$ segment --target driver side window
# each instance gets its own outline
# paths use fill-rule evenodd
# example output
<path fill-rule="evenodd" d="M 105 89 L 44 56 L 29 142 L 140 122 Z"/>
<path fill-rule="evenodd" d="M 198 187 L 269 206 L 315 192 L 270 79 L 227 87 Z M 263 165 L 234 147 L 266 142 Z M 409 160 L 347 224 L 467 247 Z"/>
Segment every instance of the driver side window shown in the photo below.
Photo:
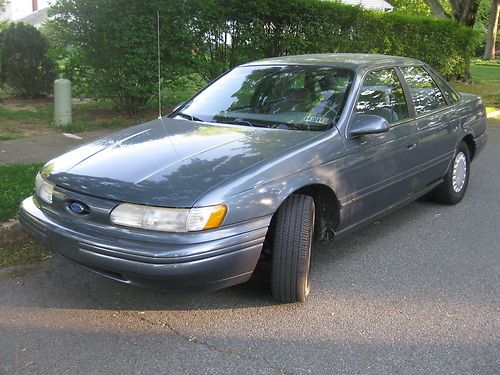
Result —
<path fill-rule="evenodd" d="M 356 104 L 356 114 L 368 114 L 377 115 L 386 119 L 390 124 L 407 118 L 409 117 L 408 108 L 401 83 L 394 69 L 390 68 L 371 72 L 366 75 L 361 91 Z"/>

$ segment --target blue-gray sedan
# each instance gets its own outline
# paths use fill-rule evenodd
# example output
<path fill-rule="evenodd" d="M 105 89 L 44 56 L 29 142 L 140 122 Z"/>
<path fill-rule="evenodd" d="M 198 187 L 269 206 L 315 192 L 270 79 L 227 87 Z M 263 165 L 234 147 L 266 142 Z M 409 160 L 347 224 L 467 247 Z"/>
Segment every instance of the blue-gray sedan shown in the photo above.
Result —
<path fill-rule="evenodd" d="M 469 178 L 471 163 L 485 144 L 486 109 L 480 97 L 457 92 L 429 66 L 417 60 L 392 56 L 357 54 L 325 54 L 274 58 L 245 64 L 229 71 L 177 108 L 169 116 L 127 129 L 76 149 L 48 162 L 36 177 L 36 193 L 21 204 L 20 220 L 32 235 L 59 255 L 91 271 L 123 283 L 174 290 L 189 289 L 217 289 L 248 281 L 260 260 L 271 264 L 271 290 L 277 300 L 283 302 L 305 301 L 310 289 L 309 267 L 313 240 L 338 238 L 428 193 L 441 203 L 456 204 L 464 197 Z"/>

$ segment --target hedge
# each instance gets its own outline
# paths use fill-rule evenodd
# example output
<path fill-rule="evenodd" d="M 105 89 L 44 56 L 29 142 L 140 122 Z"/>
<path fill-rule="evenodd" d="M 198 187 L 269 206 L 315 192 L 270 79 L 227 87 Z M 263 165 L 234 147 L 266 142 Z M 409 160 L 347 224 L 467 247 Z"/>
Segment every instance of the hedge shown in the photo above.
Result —
<path fill-rule="evenodd" d="M 386 13 L 371 11 L 330 1 L 310 0 L 257 0 L 251 1 L 229 0 L 153 0 L 145 2 L 141 0 L 58 0 L 52 11 L 51 35 L 58 42 L 60 55 L 76 82 L 86 89 L 84 94 L 94 97 L 115 98 L 129 113 L 138 110 L 154 101 L 156 52 L 156 10 L 160 10 L 162 17 L 162 68 L 165 78 L 173 80 L 179 75 L 196 73 L 208 80 L 239 64 L 265 57 L 296 54 L 346 52 L 383 53 L 413 57 L 427 62 L 449 78 L 460 78 L 468 76 L 468 63 L 477 38 L 473 30 L 461 26 L 452 20 L 440 20 L 430 17 L 410 16 L 394 12 Z"/>
<path fill-rule="evenodd" d="M 208 78 L 213 78 L 232 66 L 259 58 L 284 55 L 316 53 L 353 52 L 391 54 L 416 58 L 427 62 L 449 78 L 462 78 L 468 75 L 468 64 L 477 39 L 475 32 L 469 28 L 464 27 L 452 20 L 443 20 L 422 16 L 411 16 L 395 12 L 385 13 L 367 10 L 330 1 L 308 0 L 265 0 L 246 2 L 235 0 L 192 0 L 187 2 L 192 17 L 189 21 L 191 29 L 195 31 L 197 69 Z M 225 40 L 232 40 L 230 45 L 224 43 Z"/>

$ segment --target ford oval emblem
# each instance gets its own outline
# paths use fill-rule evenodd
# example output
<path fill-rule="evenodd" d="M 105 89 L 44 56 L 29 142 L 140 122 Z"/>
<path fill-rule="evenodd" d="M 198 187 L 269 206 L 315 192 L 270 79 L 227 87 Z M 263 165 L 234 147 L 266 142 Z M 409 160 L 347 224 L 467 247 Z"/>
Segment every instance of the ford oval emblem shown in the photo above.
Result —
<path fill-rule="evenodd" d="M 74 213 L 79 214 L 83 214 L 88 213 L 88 206 L 82 203 L 78 202 L 71 202 L 68 206 L 69 209 Z"/>

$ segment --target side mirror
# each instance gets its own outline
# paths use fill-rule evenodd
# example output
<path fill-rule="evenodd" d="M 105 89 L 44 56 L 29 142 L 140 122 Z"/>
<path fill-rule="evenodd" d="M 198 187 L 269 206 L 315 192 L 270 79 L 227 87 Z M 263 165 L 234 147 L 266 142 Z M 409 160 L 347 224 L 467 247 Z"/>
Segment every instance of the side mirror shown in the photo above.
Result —
<path fill-rule="evenodd" d="M 389 131 L 389 125 L 388 121 L 384 118 L 380 116 L 367 114 L 357 114 L 354 118 L 351 124 L 350 131 L 350 136 L 357 136 L 382 133 Z"/>

